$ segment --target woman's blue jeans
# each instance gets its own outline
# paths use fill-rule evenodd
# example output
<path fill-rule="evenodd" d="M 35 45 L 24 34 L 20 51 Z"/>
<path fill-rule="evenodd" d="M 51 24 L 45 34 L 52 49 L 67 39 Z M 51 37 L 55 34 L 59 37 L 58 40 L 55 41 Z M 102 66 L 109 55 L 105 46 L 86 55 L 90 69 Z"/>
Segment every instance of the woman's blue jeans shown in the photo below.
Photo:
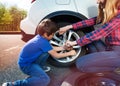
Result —
<path fill-rule="evenodd" d="M 113 72 L 118 68 L 120 68 L 120 46 L 113 46 L 112 50 L 110 51 L 95 52 L 95 53 L 88 54 L 77 59 L 76 64 L 76 65 L 80 72 L 88 73 L 92 73 L 107 72 Z"/>
<path fill-rule="evenodd" d="M 26 74 L 30 76 L 30 77 L 27 78 L 23 80 L 18 80 L 13 82 L 14 84 L 14 86 L 47 86 L 49 84 L 50 80 L 49 76 L 46 74 L 42 68 L 42 67 L 46 62 L 46 61 L 49 56 L 49 54 L 47 53 L 42 54 L 33 64 L 32 64 L 28 66 L 20 67 L 21 71 Z"/>
<path fill-rule="evenodd" d="M 91 43 L 86 45 L 86 46 L 88 49 L 89 53 L 98 52 L 105 51 L 106 46 L 107 47 L 103 41 L 102 40 L 98 40 L 96 41 L 95 41 Z"/>

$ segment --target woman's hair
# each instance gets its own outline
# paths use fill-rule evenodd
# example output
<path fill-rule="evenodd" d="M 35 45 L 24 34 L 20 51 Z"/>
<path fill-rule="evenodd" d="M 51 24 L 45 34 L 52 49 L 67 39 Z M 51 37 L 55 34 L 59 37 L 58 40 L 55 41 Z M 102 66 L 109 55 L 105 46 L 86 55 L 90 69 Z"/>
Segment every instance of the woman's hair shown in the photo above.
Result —
<path fill-rule="evenodd" d="M 48 36 L 56 32 L 57 31 L 57 27 L 56 24 L 49 19 L 45 19 L 43 20 L 38 24 L 37 29 L 37 33 L 40 35 L 44 35 L 42 34 L 47 33 Z"/>
<path fill-rule="evenodd" d="M 110 21 L 111 19 L 117 15 L 118 11 L 118 10 L 120 7 L 120 0 L 105 0 L 105 1 L 104 5 L 105 4 L 104 8 L 102 4 L 99 4 L 98 9 L 98 15 L 96 23 L 97 22 L 98 24 L 98 22 L 102 22 L 102 24 L 103 24 Z"/>

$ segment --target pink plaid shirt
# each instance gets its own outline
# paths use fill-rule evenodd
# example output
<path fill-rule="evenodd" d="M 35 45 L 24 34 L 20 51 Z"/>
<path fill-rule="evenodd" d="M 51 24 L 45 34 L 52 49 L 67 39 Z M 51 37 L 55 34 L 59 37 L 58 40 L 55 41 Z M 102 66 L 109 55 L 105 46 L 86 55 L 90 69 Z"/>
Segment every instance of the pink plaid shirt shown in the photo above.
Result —
<path fill-rule="evenodd" d="M 120 9 L 118 12 L 118 15 L 111 20 L 110 22 L 106 23 L 96 30 L 93 31 L 89 33 L 77 40 L 77 44 L 80 44 L 78 45 L 83 46 L 92 42 L 93 41 L 100 39 L 103 37 L 105 37 L 105 41 L 107 45 L 120 45 Z M 96 24 L 95 20 L 96 22 L 96 17 L 86 20 L 81 21 L 77 23 L 73 24 L 73 29 L 76 29 L 74 30 L 78 29 L 91 26 L 95 25 Z"/>

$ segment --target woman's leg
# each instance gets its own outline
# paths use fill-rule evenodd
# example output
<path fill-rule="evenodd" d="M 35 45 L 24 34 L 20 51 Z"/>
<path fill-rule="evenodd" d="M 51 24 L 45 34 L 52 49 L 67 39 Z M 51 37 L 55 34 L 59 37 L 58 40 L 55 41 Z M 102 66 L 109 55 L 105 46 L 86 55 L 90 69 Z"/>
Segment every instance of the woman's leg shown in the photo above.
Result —
<path fill-rule="evenodd" d="M 88 49 L 88 53 L 92 53 L 97 52 L 97 50 L 94 44 L 92 43 L 88 44 L 86 46 Z"/>
<path fill-rule="evenodd" d="M 97 40 L 99 41 L 95 41 L 93 42 L 98 52 L 105 51 L 106 47 L 107 47 L 105 43 L 101 40 Z"/>
<path fill-rule="evenodd" d="M 47 86 L 49 84 L 50 80 L 49 76 L 41 69 L 43 68 L 39 68 L 41 67 L 37 64 L 32 64 L 32 65 L 25 67 L 21 67 L 21 70 L 26 74 L 30 75 L 30 77 L 26 79 L 22 80 L 20 80 L 13 82 L 14 84 L 14 86 Z"/>
<path fill-rule="evenodd" d="M 98 52 L 86 55 L 81 57 L 77 59 L 76 64 L 77 68 L 82 72 L 86 72 L 90 73 L 99 72 L 114 71 L 116 68 L 120 67 L 120 58 L 117 53 L 116 53 L 113 51 L 106 51 L 102 52 Z"/>
<path fill-rule="evenodd" d="M 97 40 L 99 41 L 95 41 L 87 45 L 86 45 L 89 51 L 89 53 L 100 52 L 101 51 L 105 51 L 106 47 L 106 46 L 102 40 Z"/>

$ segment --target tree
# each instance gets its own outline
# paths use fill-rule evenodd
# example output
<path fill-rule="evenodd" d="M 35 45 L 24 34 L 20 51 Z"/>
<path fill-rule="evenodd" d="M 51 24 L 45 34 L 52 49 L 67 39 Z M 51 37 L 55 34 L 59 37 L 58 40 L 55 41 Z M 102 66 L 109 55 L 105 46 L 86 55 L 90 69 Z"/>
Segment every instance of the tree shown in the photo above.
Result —
<path fill-rule="evenodd" d="M 10 13 L 13 19 L 13 23 L 12 23 L 14 28 L 17 28 L 19 31 L 19 26 L 21 25 L 19 25 L 21 20 L 26 17 L 27 12 L 23 10 L 18 9 L 16 6 L 12 6 L 9 10 Z"/>
<path fill-rule="evenodd" d="M 4 14 L 6 10 L 5 6 L 1 3 L 0 4 L 0 23 L 2 23 L 2 19 Z"/>
<path fill-rule="evenodd" d="M 1 20 L 2 22 L 0 23 L 5 24 L 10 24 L 13 20 L 11 15 L 10 14 L 8 10 L 5 10 L 5 12 L 2 17 Z"/>
<path fill-rule="evenodd" d="M 20 21 L 26 17 L 27 13 L 27 11 L 23 10 L 20 9 L 15 6 L 11 6 L 9 9 L 5 7 L 6 6 L 0 3 L 0 31 L 20 31 Z"/>

